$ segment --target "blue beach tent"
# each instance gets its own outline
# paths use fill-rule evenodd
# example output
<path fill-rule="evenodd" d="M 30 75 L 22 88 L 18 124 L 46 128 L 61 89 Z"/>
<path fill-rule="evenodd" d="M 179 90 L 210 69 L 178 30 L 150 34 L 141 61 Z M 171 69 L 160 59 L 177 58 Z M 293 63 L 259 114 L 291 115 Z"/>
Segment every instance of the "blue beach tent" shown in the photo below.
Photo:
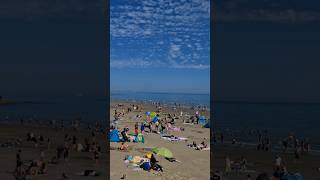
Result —
<path fill-rule="evenodd" d="M 110 142 L 119 142 L 120 141 L 119 132 L 118 130 L 114 129 L 114 130 L 110 132 Z"/>

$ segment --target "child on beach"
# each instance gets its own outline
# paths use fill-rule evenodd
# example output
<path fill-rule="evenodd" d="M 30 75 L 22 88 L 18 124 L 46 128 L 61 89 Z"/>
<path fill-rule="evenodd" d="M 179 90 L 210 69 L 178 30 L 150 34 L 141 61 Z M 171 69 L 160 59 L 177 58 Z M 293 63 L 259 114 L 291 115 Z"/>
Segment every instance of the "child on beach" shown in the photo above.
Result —
<path fill-rule="evenodd" d="M 120 151 L 128 151 L 128 145 L 126 144 L 124 143 L 126 142 L 122 142 L 120 147 L 119 148 Z"/>
<path fill-rule="evenodd" d="M 138 129 L 138 125 L 139 127 L 138 122 L 136 122 L 134 127 L 135 135 L 137 136 L 139 134 Z"/>

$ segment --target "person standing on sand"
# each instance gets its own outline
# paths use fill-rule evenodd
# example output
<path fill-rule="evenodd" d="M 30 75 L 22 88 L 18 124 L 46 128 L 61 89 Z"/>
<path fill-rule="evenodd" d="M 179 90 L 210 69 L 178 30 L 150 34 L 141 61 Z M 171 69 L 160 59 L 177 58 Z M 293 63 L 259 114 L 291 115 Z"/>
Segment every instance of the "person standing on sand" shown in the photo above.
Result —
<path fill-rule="evenodd" d="M 275 166 L 280 168 L 282 165 L 282 160 L 280 156 L 278 154 L 275 160 Z"/>
<path fill-rule="evenodd" d="M 69 157 L 69 149 L 70 151 L 69 145 L 66 141 L 65 144 L 63 152 L 64 160 L 67 161 L 68 161 Z"/>
<path fill-rule="evenodd" d="M 21 165 L 22 167 L 21 153 L 21 149 L 19 149 L 16 155 L 16 168 L 20 167 Z"/>
<path fill-rule="evenodd" d="M 139 134 L 138 129 L 138 125 L 139 127 L 138 122 L 136 122 L 134 127 L 135 135 L 137 136 Z"/>
<path fill-rule="evenodd" d="M 96 166 L 100 165 L 99 164 L 99 152 L 97 148 L 94 148 L 94 152 L 93 153 Z"/>
<path fill-rule="evenodd" d="M 142 135 L 144 135 L 144 130 L 145 126 L 144 122 L 142 122 L 140 127 Z"/>
<path fill-rule="evenodd" d="M 227 174 L 231 173 L 231 161 L 229 157 L 230 156 L 226 156 L 226 160 L 225 158 L 226 162 L 225 173 Z"/>
<path fill-rule="evenodd" d="M 225 143 L 224 142 L 224 137 L 222 132 L 221 131 L 220 136 L 221 144 Z"/>
<path fill-rule="evenodd" d="M 75 150 L 77 149 L 77 140 L 76 136 L 73 136 L 72 143 L 73 144 L 72 149 Z"/>
<path fill-rule="evenodd" d="M 251 177 L 251 175 L 249 173 L 246 177 L 247 179 L 245 180 L 252 180 Z"/>

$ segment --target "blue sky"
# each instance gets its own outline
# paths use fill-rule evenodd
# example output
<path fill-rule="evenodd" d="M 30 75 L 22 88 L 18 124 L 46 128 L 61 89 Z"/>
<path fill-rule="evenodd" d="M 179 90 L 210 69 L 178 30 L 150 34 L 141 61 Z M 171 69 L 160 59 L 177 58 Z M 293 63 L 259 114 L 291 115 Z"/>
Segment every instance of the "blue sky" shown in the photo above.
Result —
<path fill-rule="evenodd" d="M 210 0 L 111 0 L 110 15 L 111 13 L 110 34 L 111 40 L 110 45 L 111 63 L 110 61 L 111 73 L 111 91 L 124 90 L 161 92 L 208 93 L 210 84 L 210 11 Z"/>

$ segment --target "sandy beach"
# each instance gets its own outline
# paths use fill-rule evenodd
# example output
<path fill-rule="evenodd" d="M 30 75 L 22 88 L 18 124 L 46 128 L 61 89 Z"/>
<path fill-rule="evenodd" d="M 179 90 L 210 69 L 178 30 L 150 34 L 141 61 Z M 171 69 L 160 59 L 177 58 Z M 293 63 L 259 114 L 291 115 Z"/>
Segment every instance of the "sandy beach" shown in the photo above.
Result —
<path fill-rule="evenodd" d="M 13 175 L 16 168 L 16 155 L 19 149 L 21 150 L 20 157 L 22 162 L 22 166 L 26 171 L 30 166 L 30 162 L 33 161 L 37 162 L 40 160 L 45 163 L 45 173 L 43 174 L 36 173 L 36 175 L 31 175 L 23 176 L 28 179 L 41 180 L 84 180 L 89 178 L 78 174 L 86 170 L 94 170 L 102 174 L 98 176 L 94 177 L 94 179 L 107 179 L 107 174 L 105 171 L 107 163 L 106 152 L 106 135 L 98 132 L 95 135 L 96 142 L 101 146 L 101 153 L 97 164 L 93 157 L 93 152 L 79 152 L 75 149 L 72 149 L 72 140 L 70 141 L 70 137 L 77 136 L 77 143 L 84 144 L 84 139 L 87 138 L 92 142 L 92 131 L 84 129 L 75 130 L 70 128 L 61 129 L 61 128 L 56 129 L 49 127 L 42 127 L 34 125 L 15 125 L 1 124 L 0 129 L 0 141 L 1 145 L 0 150 L 1 167 L 0 176 L 2 180 L 12 180 L 16 178 Z M 57 146 L 66 144 L 66 141 L 70 144 L 70 148 L 67 159 L 62 158 L 57 160 L 56 163 L 50 163 L 53 157 L 57 156 Z M 36 138 L 42 134 L 44 142 L 37 141 L 39 146 L 35 147 L 35 143 L 31 141 L 27 141 L 27 134 L 32 132 Z M 33 170 L 40 172 L 40 167 L 34 166 Z M 47 138 L 50 137 L 50 144 L 49 149 Z M 68 134 L 68 138 L 69 140 L 65 140 L 65 135 Z M 62 176 L 64 172 L 65 177 Z"/>
<path fill-rule="evenodd" d="M 283 152 L 280 150 L 274 148 L 275 144 L 271 145 L 271 147 L 268 151 L 262 150 L 257 151 L 257 146 L 245 144 L 241 142 L 237 142 L 234 144 L 232 144 L 232 137 L 224 137 L 225 141 L 222 145 L 219 138 L 217 138 L 217 142 L 213 145 L 213 155 L 214 159 L 213 163 L 214 171 L 218 171 L 218 173 L 222 176 L 224 180 L 249 180 L 248 176 L 250 174 L 251 180 L 256 179 L 257 176 L 262 173 L 267 173 L 272 176 L 274 173 L 276 158 L 279 157 L 281 158 L 281 166 L 284 166 L 289 174 L 293 174 L 298 173 L 306 180 L 312 180 L 316 179 L 320 177 L 320 173 L 318 169 L 320 167 L 319 162 L 320 158 L 319 154 L 311 152 L 305 152 L 300 154 L 299 158 L 295 157 L 294 148 L 289 148 L 287 152 Z M 232 170 L 228 173 L 226 173 L 226 166 L 227 162 L 226 159 L 227 155 L 229 157 L 230 161 L 234 164 L 241 162 L 242 157 L 246 159 L 246 166 L 245 170 L 238 169 L 233 165 L 231 166 Z M 278 180 L 279 178 L 274 177 L 272 178 Z"/>
<path fill-rule="evenodd" d="M 171 135 L 188 138 L 186 141 L 171 142 L 161 138 L 159 134 L 146 132 L 144 136 L 145 142 L 143 143 L 138 143 L 128 142 L 129 149 L 127 153 L 116 149 L 122 144 L 120 143 L 111 142 L 110 145 L 114 150 L 110 150 L 110 175 L 112 180 L 121 179 L 124 175 L 126 179 L 173 179 L 194 179 L 205 180 L 210 178 L 210 150 L 196 150 L 193 148 L 186 146 L 194 141 L 197 143 L 204 141 L 209 145 L 210 133 L 210 128 L 204 128 L 200 125 L 194 124 L 195 125 L 184 124 L 181 117 L 176 120 L 174 126 L 184 128 L 184 131 L 169 131 L 170 136 Z M 126 155 L 139 156 L 144 156 L 148 151 L 142 151 L 141 148 L 147 148 L 151 149 L 156 147 L 164 147 L 172 151 L 173 157 L 177 159 L 180 162 L 171 162 L 160 156 L 154 155 L 159 162 L 158 162 L 163 168 L 163 172 L 159 172 L 152 170 L 148 172 L 142 169 L 134 169 L 124 162 Z M 118 122 L 118 128 L 120 131 L 125 127 L 129 127 L 129 132 L 133 133 L 135 123 L 139 121 L 139 124 L 145 120 L 145 112 L 150 111 L 155 111 L 157 106 L 150 104 L 131 103 L 139 106 L 141 109 L 127 113 Z M 195 110 L 183 108 L 175 110 L 169 107 L 161 109 L 162 113 L 180 114 L 181 110 L 185 113 L 194 114 Z M 127 107 L 130 107 L 130 103 L 122 102 L 113 102 L 111 106 L 111 113 L 113 113 L 116 108 L 119 112 L 122 108 L 125 112 Z M 143 117 L 139 119 L 134 118 L 139 114 Z M 116 106 L 119 103 L 124 106 L 120 108 Z M 208 116 L 210 112 L 206 111 L 204 115 Z"/>

